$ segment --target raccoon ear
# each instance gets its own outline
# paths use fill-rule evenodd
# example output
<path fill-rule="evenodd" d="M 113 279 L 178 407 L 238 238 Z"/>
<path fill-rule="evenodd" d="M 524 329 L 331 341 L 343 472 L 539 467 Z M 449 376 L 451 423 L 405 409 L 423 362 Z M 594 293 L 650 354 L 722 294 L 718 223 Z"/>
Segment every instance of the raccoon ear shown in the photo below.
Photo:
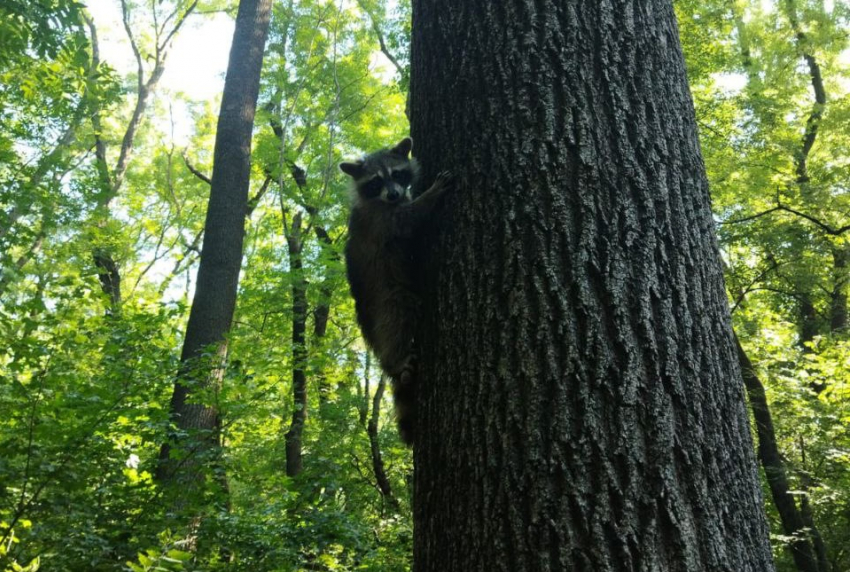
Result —
<path fill-rule="evenodd" d="M 344 162 L 339 164 L 339 167 L 342 172 L 356 179 L 360 177 L 363 173 L 363 164 L 360 162 Z"/>
<path fill-rule="evenodd" d="M 409 136 L 400 141 L 397 145 L 391 149 L 391 152 L 399 156 L 406 158 L 408 157 L 411 151 L 412 147 L 412 140 Z"/>

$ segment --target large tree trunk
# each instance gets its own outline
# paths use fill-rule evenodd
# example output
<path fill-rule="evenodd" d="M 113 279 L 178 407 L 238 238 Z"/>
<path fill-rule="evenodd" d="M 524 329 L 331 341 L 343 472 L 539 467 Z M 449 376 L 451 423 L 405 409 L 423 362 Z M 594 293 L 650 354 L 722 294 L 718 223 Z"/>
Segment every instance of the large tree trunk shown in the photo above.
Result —
<path fill-rule="evenodd" d="M 447 199 L 442 219 L 422 241 L 423 320 L 415 336 L 421 358 L 414 486 L 415 562 L 416 571 L 545 570 L 772 571 L 773 567 L 735 346 L 732 336 L 705 176 L 672 6 L 668 0 L 560 2 L 413 0 L 412 130 L 426 185 L 443 168 L 455 172 L 457 191 Z"/>
<path fill-rule="evenodd" d="M 271 0 L 240 0 L 217 129 L 210 195 L 195 293 L 189 318 L 181 359 L 181 367 L 171 401 L 171 416 L 180 436 L 162 448 L 159 478 L 167 483 L 180 483 L 182 499 L 201 479 L 201 472 L 219 447 L 219 410 L 209 398 L 189 400 L 190 393 L 204 396 L 206 392 L 215 391 L 223 376 L 227 342 L 236 302 L 249 190 L 252 133 L 264 47 L 269 25 Z M 173 454 L 176 447 L 182 451 L 178 461 Z"/>

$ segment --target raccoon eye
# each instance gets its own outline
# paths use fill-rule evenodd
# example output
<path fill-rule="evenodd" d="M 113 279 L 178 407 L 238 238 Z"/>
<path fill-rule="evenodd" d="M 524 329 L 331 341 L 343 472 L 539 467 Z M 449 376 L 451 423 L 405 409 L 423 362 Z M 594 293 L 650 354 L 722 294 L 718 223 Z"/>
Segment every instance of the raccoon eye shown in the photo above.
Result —
<path fill-rule="evenodd" d="M 374 177 L 368 181 L 363 184 L 360 188 L 362 193 L 365 197 L 370 199 L 378 197 L 381 193 L 384 184 L 382 179 L 378 177 Z"/>
<path fill-rule="evenodd" d="M 400 185 L 405 187 L 411 184 L 413 177 L 411 171 L 407 170 L 397 170 L 392 172 L 392 178 L 394 182 Z"/>

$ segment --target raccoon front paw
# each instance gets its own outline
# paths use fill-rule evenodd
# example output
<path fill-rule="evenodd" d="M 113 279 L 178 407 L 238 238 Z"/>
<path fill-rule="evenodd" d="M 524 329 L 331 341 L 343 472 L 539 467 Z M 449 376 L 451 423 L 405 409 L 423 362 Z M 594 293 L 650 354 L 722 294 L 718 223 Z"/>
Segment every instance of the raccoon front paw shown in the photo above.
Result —
<path fill-rule="evenodd" d="M 441 194 L 452 189 L 453 187 L 454 177 L 451 171 L 447 170 L 439 172 L 432 187 L 432 190 L 436 193 Z"/>

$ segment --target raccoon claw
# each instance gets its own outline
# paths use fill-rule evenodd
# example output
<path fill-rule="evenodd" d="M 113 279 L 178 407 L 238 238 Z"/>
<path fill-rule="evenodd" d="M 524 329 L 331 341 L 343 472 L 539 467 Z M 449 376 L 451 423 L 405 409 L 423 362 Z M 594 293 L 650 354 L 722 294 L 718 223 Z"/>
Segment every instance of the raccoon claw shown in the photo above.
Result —
<path fill-rule="evenodd" d="M 434 189 L 441 193 L 452 189 L 453 185 L 454 176 L 451 171 L 446 170 L 439 172 L 432 187 Z"/>

